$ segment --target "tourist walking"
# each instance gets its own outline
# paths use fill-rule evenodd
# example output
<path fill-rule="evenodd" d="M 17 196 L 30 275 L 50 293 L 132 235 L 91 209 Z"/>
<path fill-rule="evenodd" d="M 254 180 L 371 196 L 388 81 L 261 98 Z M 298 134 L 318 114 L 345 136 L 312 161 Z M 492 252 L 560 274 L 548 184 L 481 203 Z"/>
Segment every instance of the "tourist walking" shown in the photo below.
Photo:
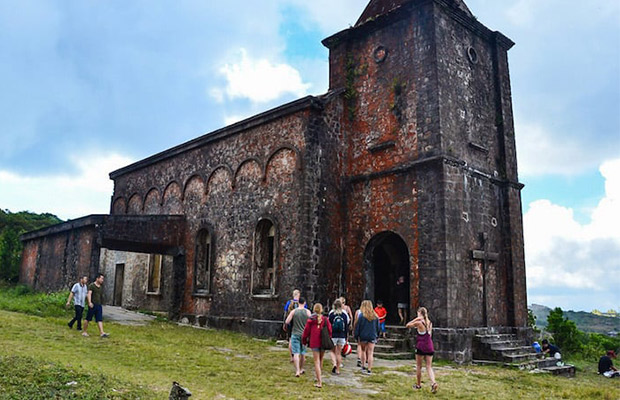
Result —
<path fill-rule="evenodd" d="M 298 298 L 299 307 L 292 311 L 288 316 L 285 322 L 287 325 L 291 327 L 290 347 L 293 355 L 293 360 L 295 368 L 295 376 L 298 377 L 305 372 L 303 368 L 305 361 L 306 348 L 302 343 L 302 337 L 306 323 L 311 314 L 309 310 L 305 307 L 306 301 L 302 296 Z"/>
<path fill-rule="evenodd" d="M 287 301 L 284 307 L 284 314 L 283 321 L 286 321 L 290 313 L 299 307 L 299 301 L 301 294 L 300 290 L 294 289 L 292 293 L 292 298 Z M 294 359 L 291 344 L 291 332 L 292 328 L 290 323 L 283 322 L 283 329 L 286 333 L 288 342 L 289 353 L 291 357 L 290 361 L 294 363 Z M 305 306 L 306 310 L 308 308 L 306 304 Z"/>
<path fill-rule="evenodd" d="M 372 371 L 374 356 L 374 349 L 379 333 L 379 320 L 373 308 L 372 302 L 369 300 L 365 300 L 361 303 L 360 310 L 360 314 L 355 329 L 354 335 L 358 342 L 358 352 L 360 352 L 361 369 L 361 373 L 370 375 Z"/>
<path fill-rule="evenodd" d="M 103 329 L 102 293 L 103 291 L 102 287 L 104 280 L 104 275 L 99 272 L 96 277 L 95 281 L 88 286 L 87 298 L 89 307 L 83 329 L 82 336 L 89 336 L 87 332 L 88 324 L 94 317 L 99 329 L 100 337 L 105 338 L 109 337 L 109 334 L 105 333 Z"/>
<path fill-rule="evenodd" d="M 353 314 L 351 308 L 346 304 L 346 300 L 345 297 L 340 297 L 337 299 L 341 301 L 343 312 L 344 310 L 347 314 L 349 318 L 350 323 L 349 328 L 352 329 Z"/>
<path fill-rule="evenodd" d="M 322 337 L 321 332 L 325 326 L 328 331 L 331 338 L 332 332 L 332 327 L 329 321 L 329 319 L 322 315 L 323 311 L 323 307 L 320 303 L 316 303 L 313 307 L 313 313 L 307 322 L 303 332 L 302 339 L 303 343 L 308 345 L 312 349 L 316 379 L 315 387 L 320 388 L 322 387 L 322 379 L 321 375 L 322 371 L 322 364 L 325 350 L 322 344 Z"/>
<path fill-rule="evenodd" d="M 426 369 L 431 381 L 431 390 L 434 394 L 437 390 L 438 386 L 435 380 L 435 375 L 432 366 L 432 361 L 434 353 L 434 348 L 432 340 L 432 324 L 428 316 L 428 310 L 424 307 L 420 307 L 417 311 L 417 317 L 411 321 L 407 323 L 406 328 L 416 328 L 416 375 L 417 383 L 413 386 L 415 389 L 421 389 L 421 377 L 422 361 L 424 360 L 426 364 Z"/>
<path fill-rule="evenodd" d="M 347 343 L 348 329 L 350 321 L 348 314 L 343 309 L 340 299 L 334 301 L 333 307 L 328 316 L 329 321 L 332 327 L 332 339 L 334 347 L 330 353 L 333 365 L 332 374 L 340 375 L 340 367 L 342 363 L 342 347 Z"/>
<path fill-rule="evenodd" d="M 69 328 L 72 330 L 74 323 L 77 323 L 77 330 L 80 331 L 82 330 L 82 317 L 85 305 L 85 301 L 87 296 L 88 289 L 87 285 L 88 281 L 88 276 L 84 276 L 79 279 L 79 281 L 72 286 L 66 305 L 68 308 L 73 298 L 75 314 L 72 320 L 68 324 Z"/>

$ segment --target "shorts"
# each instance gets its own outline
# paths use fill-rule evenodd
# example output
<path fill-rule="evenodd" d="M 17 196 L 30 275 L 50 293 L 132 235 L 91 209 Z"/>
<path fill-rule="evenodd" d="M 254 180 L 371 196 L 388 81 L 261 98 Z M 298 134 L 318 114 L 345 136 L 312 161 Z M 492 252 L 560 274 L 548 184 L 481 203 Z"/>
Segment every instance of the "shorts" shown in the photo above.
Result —
<path fill-rule="evenodd" d="M 620 371 L 616 371 L 611 370 L 604 372 L 603 375 L 604 376 L 608 378 L 620 377 Z"/>
<path fill-rule="evenodd" d="M 375 344 L 377 343 L 377 339 L 369 340 L 371 341 L 360 339 L 359 342 L 364 343 L 370 343 Z"/>
<path fill-rule="evenodd" d="M 416 355 L 425 356 L 432 356 L 434 355 L 434 351 L 430 352 L 426 352 L 416 348 Z"/>
<path fill-rule="evenodd" d="M 302 340 L 301 336 L 295 335 L 291 335 L 291 340 L 290 338 L 291 346 L 291 352 L 294 354 L 306 355 L 306 347 L 302 344 Z"/>
<path fill-rule="evenodd" d="M 344 346 L 346 343 L 346 339 L 344 338 L 332 338 L 332 343 L 333 341 L 334 346 Z"/>
<path fill-rule="evenodd" d="M 102 305 L 100 304 L 93 304 L 93 308 L 89 308 L 87 313 L 86 320 L 88 321 L 92 321 L 94 315 L 96 323 L 97 322 L 102 322 Z"/>
<path fill-rule="evenodd" d="M 408 308 L 408 304 L 404 303 L 397 303 L 397 308 L 400 309 L 406 309 Z"/>
<path fill-rule="evenodd" d="M 323 349 L 319 348 L 312 348 L 312 351 L 315 352 L 319 352 L 324 351 Z"/>
<path fill-rule="evenodd" d="M 384 333 L 386 332 L 385 324 L 385 320 L 384 322 L 380 322 L 379 324 L 381 332 L 385 332 Z"/>

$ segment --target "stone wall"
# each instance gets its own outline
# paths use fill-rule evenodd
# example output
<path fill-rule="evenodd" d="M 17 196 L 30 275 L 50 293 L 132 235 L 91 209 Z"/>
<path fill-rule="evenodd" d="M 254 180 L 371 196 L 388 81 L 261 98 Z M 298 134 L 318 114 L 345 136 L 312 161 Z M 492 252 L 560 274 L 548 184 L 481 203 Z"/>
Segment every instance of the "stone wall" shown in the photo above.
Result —
<path fill-rule="evenodd" d="M 184 244 L 186 271 L 182 312 L 186 314 L 281 319 L 281 307 L 295 287 L 306 286 L 312 301 L 319 289 L 311 278 L 316 277 L 317 251 L 313 249 L 317 211 L 319 164 L 318 154 L 306 149 L 316 127 L 310 125 L 318 118 L 310 116 L 318 106 L 308 97 L 245 123 L 203 137 L 200 144 L 190 142 L 139 163 L 111 174 L 115 184 L 112 212 L 116 214 L 130 213 L 135 214 L 163 213 L 185 215 L 187 222 Z M 252 294 L 253 267 L 257 227 L 261 220 L 270 220 L 276 227 L 276 275 L 274 292 L 263 295 Z M 196 238 L 200 230 L 207 230 L 212 238 L 213 261 L 211 292 L 198 294 L 194 289 Z"/>
<path fill-rule="evenodd" d="M 525 297 L 524 270 L 519 190 L 521 186 L 517 182 L 509 80 L 506 53 L 513 43 L 499 33 L 490 31 L 471 16 L 467 9 L 449 1 L 404 2 L 398 10 L 372 18 L 323 41 L 330 50 L 330 91 L 341 91 L 344 108 L 341 122 L 344 133 L 341 143 L 343 183 L 343 290 L 354 304 L 373 294 L 368 292 L 369 278 L 363 255 L 372 239 L 383 232 L 394 232 L 406 243 L 409 253 L 410 307 L 427 306 L 440 326 L 521 326 Z M 486 251 L 486 260 L 474 259 L 474 251 Z"/>
<path fill-rule="evenodd" d="M 45 291 L 70 290 L 71 286 L 78 281 L 79 276 L 87 275 L 92 280 L 97 271 L 97 260 L 99 256 L 99 249 L 97 245 L 97 224 L 103 220 L 103 216 L 89 216 L 22 235 L 21 240 L 25 243 L 21 262 L 19 282 L 30 286 L 36 290 Z"/>

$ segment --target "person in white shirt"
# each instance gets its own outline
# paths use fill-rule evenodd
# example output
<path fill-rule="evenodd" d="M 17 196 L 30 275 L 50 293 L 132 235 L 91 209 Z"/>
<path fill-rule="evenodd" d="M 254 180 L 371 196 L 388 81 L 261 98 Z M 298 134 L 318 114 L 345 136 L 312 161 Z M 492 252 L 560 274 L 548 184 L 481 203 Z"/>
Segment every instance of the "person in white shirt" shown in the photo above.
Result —
<path fill-rule="evenodd" d="M 75 315 L 73 319 L 67 324 L 71 330 L 73 328 L 73 324 L 77 322 L 77 330 L 80 331 L 82 330 L 82 317 L 85 305 L 85 300 L 87 295 L 88 289 L 87 284 L 88 280 L 88 276 L 82 276 L 78 282 L 74 284 L 70 292 L 70 294 L 65 307 L 69 307 L 72 299 L 74 300 Z"/>

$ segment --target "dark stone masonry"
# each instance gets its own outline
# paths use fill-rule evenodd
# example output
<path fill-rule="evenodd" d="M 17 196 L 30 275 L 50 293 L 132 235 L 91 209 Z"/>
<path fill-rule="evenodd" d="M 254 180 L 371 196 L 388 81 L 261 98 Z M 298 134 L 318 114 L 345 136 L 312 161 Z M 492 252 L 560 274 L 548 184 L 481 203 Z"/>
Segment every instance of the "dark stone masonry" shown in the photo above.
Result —
<path fill-rule="evenodd" d="M 471 360 L 471 337 L 477 332 L 492 331 L 528 334 L 520 184 L 518 180 L 507 51 L 514 45 L 510 39 L 480 24 L 461 0 L 372 0 L 355 26 L 322 41 L 330 49 L 329 91 L 321 96 L 309 96 L 176 146 L 109 174 L 115 185 L 109 215 L 89 216 L 25 235 L 20 281 L 41 290 L 65 289 L 82 274 L 106 273 L 106 302 L 126 307 L 168 312 L 173 317 L 260 335 L 277 335 L 281 326 L 282 306 L 296 287 L 312 302 L 328 304 L 342 294 L 354 308 L 364 299 L 383 299 L 392 321 L 396 314 L 396 279 L 404 275 L 410 309 L 427 306 L 438 330 L 435 339 L 439 355 L 459 361 Z"/>

